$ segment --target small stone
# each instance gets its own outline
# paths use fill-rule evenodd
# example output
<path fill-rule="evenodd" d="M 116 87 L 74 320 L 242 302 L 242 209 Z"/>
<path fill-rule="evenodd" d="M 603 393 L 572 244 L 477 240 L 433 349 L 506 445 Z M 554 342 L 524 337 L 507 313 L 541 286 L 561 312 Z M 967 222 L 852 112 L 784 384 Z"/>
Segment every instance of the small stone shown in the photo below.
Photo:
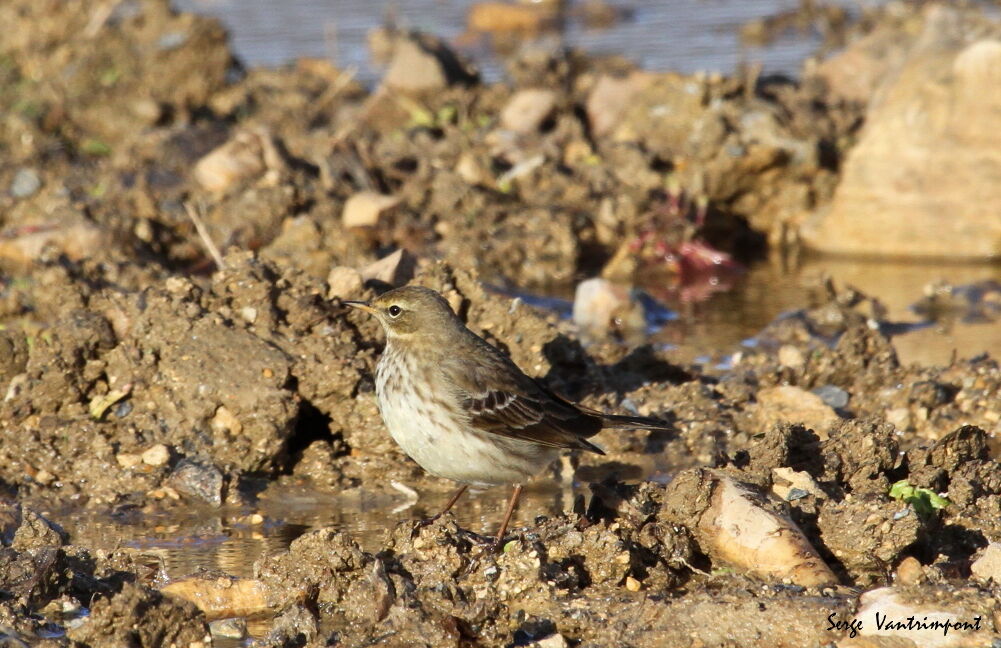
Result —
<path fill-rule="evenodd" d="M 417 91 L 440 89 L 446 87 L 448 83 L 448 78 L 445 70 L 440 60 L 417 42 L 403 38 L 394 47 L 393 55 L 383 81 L 387 86 L 402 90 Z"/>
<path fill-rule="evenodd" d="M 989 580 L 993 580 L 995 584 L 1001 584 L 1001 543 L 994 542 L 989 544 L 983 551 L 978 559 L 971 565 L 971 573 L 977 578 L 984 581 Z"/>
<path fill-rule="evenodd" d="M 152 98 L 148 97 L 142 97 L 131 102 L 129 106 L 133 115 L 144 122 L 149 126 L 153 126 L 163 118 L 164 112 L 164 107 L 158 102 Z"/>
<path fill-rule="evenodd" d="M 825 385 L 813 389 L 812 392 L 823 400 L 825 404 L 835 409 L 844 408 L 848 404 L 850 397 L 846 391 L 833 385 Z"/>
<path fill-rule="evenodd" d="M 256 321 L 258 314 L 258 310 L 253 307 L 247 306 L 240 309 L 239 312 L 240 316 L 247 322 L 252 324 Z"/>
<path fill-rule="evenodd" d="M 165 280 L 164 285 L 167 291 L 173 295 L 181 297 L 189 295 L 194 287 L 193 283 L 187 278 L 175 276 L 171 276 Z"/>
<path fill-rule="evenodd" d="M 142 463 L 142 458 L 139 454 L 125 453 L 120 453 L 116 455 L 116 462 L 123 468 L 128 469 L 133 468 L 141 463 Z"/>
<path fill-rule="evenodd" d="M 214 431 L 227 432 L 233 436 L 238 435 L 243 431 L 243 426 L 240 422 L 230 410 L 224 406 L 219 406 L 210 423 Z"/>
<path fill-rule="evenodd" d="M 417 261 L 416 257 L 406 250 L 401 248 L 389 255 L 367 266 L 361 270 L 360 275 L 364 281 L 377 280 L 395 287 L 401 286 L 407 283 L 414 277 Z"/>
<path fill-rule="evenodd" d="M 592 278 L 582 282 L 576 287 L 573 309 L 573 320 L 580 328 L 593 335 L 604 335 L 614 330 L 627 331 L 642 331 L 645 327 L 645 317 L 642 305 L 633 297 L 632 292 L 628 286 L 611 282 L 602 278 Z"/>
<path fill-rule="evenodd" d="M 142 462 L 148 465 L 156 467 L 165 465 L 169 461 L 170 455 L 169 449 L 163 444 L 156 444 L 142 453 Z"/>
<path fill-rule="evenodd" d="M 229 618 L 216 620 L 209 623 L 209 627 L 210 633 L 214 636 L 232 639 L 244 639 L 247 635 L 247 624 L 245 619 L 241 618 Z"/>
<path fill-rule="evenodd" d="M 529 645 L 538 648 L 567 648 L 568 645 L 566 640 L 561 634 L 554 634 Z"/>
<path fill-rule="evenodd" d="M 476 156 L 469 151 L 461 153 L 455 167 L 455 172 L 466 182 L 471 185 L 484 184 L 489 178 L 477 160 Z"/>
<path fill-rule="evenodd" d="M 204 501 L 215 507 L 221 507 L 223 498 L 224 476 L 214 465 L 198 462 L 187 458 L 179 462 L 170 478 L 170 484 L 180 493 L 194 499 Z"/>
<path fill-rule="evenodd" d="M 364 280 L 361 274 L 356 269 L 344 266 L 334 266 L 327 275 L 327 299 L 342 298 L 340 299 L 356 297 L 361 293 L 364 284 Z"/>
<path fill-rule="evenodd" d="M 258 525 L 263 524 L 265 517 L 259 513 L 254 513 L 249 516 L 248 521 L 251 525 Z"/>
<path fill-rule="evenodd" d="M 28 168 L 23 168 L 18 170 L 14 177 L 10 187 L 10 192 L 13 197 L 18 198 L 26 198 L 35 194 L 41 187 L 41 180 L 38 174 L 34 169 Z"/>
<path fill-rule="evenodd" d="M 157 44 L 161 50 L 172 50 L 181 47 L 188 39 L 188 34 L 182 31 L 168 31 L 161 36 Z"/>
<path fill-rule="evenodd" d="M 202 157 L 193 168 L 194 179 L 204 188 L 215 193 L 224 193 L 229 189 L 249 179 L 255 178 L 263 174 L 267 168 L 266 164 L 263 138 L 260 134 L 247 131 L 243 131 L 234 135 L 231 139 Z"/>
<path fill-rule="evenodd" d="M 826 495 L 810 474 L 804 471 L 797 471 L 789 467 L 779 467 L 772 470 L 773 475 L 777 478 L 773 480 L 772 492 L 786 501 L 792 501 L 810 495 L 823 499 Z"/>
<path fill-rule="evenodd" d="M 393 39 L 392 56 L 382 81 L 385 85 L 402 91 L 417 92 L 441 89 L 452 84 L 469 84 L 477 81 L 477 74 L 449 48 L 445 42 L 430 35 L 418 33 L 411 33 L 406 35 L 397 35 Z"/>
<path fill-rule="evenodd" d="M 500 123 L 503 128 L 522 134 L 537 132 L 545 120 L 552 114 L 556 104 L 556 94 L 552 90 L 540 89 L 527 89 L 516 92 L 508 101 L 502 110 L 500 116 Z"/>
<path fill-rule="evenodd" d="M 909 429 L 911 422 L 910 410 L 904 407 L 888 410 L 885 415 L 886 419 L 889 423 L 893 424 L 896 429 L 901 430 L 905 430 Z"/>
<path fill-rule="evenodd" d="M 352 195 L 345 203 L 342 214 L 342 221 L 345 227 L 373 227 L 377 225 L 381 216 L 399 203 L 399 198 L 370 191 L 364 191 Z"/>
<path fill-rule="evenodd" d="M 778 423 L 799 423 L 815 431 L 822 440 L 827 438 L 828 430 L 841 420 L 837 413 L 817 395 L 795 386 L 778 386 L 760 390 L 756 396 L 757 404 L 753 407 L 757 423 L 762 430 Z"/>
<path fill-rule="evenodd" d="M 55 475 L 44 469 L 42 469 L 37 471 L 34 477 L 35 481 L 44 486 L 51 484 L 55 479 Z"/>
<path fill-rule="evenodd" d="M 805 359 L 800 349 L 792 345 L 783 345 L 778 352 L 778 359 L 780 364 L 785 367 L 795 369 L 802 368 L 805 364 Z"/>
<path fill-rule="evenodd" d="M 605 75 L 599 78 L 586 99 L 586 111 L 592 134 L 598 138 L 611 133 L 620 125 L 623 116 L 627 111 L 636 95 L 651 83 L 653 75 L 641 72 L 635 72 L 624 78 Z"/>
<path fill-rule="evenodd" d="M 901 561 L 896 570 L 896 581 L 903 585 L 912 585 L 920 583 L 924 578 L 924 573 L 923 568 L 920 562 L 912 556 L 908 556 Z"/>
<path fill-rule="evenodd" d="M 628 576 L 625 582 L 625 586 L 628 591 L 637 592 L 641 590 L 641 584 L 638 580 L 631 576 Z"/>

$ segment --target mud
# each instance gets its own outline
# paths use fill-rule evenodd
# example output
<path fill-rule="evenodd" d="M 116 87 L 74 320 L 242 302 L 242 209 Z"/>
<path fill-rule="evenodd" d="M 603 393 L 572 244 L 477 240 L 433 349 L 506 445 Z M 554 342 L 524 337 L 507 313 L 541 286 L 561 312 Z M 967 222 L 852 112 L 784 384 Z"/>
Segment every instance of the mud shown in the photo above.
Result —
<path fill-rule="evenodd" d="M 899 362 L 893 337 L 908 334 L 879 301 L 848 286 L 820 283 L 814 300 L 770 323 L 724 365 L 695 362 L 666 345 L 629 345 L 614 335 L 586 339 L 555 311 L 532 307 L 514 289 L 541 291 L 594 275 L 641 281 L 657 298 L 708 293 L 765 252 L 795 255 L 795 228 L 805 212 L 829 200 L 842 158 L 864 117 L 864 102 L 843 100 L 816 81 L 646 73 L 622 61 L 568 53 L 527 54 L 510 62 L 512 84 L 477 85 L 472 77 L 410 92 L 365 88 L 325 62 L 303 61 L 278 70 L 242 69 L 215 21 L 170 11 L 160 0 L 118 3 L 100 12 L 84 4 L 14 1 L 0 6 L 0 22 L 23 25 L 0 36 L 0 407 L 0 637 L 12 646 L 207 646 L 242 636 L 250 618 L 254 646 L 826 645 L 847 639 L 846 629 L 828 629 L 829 615 L 849 619 L 876 594 L 962 616 L 981 614 L 983 634 L 959 634 L 973 643 L 997 632 L 1001 577 L 971 576 L 971 564 L 1001 539 L 1001 472 L 998 465 L 1001 370 L 989 355 L 911 367 Z M 154 552 L 60 527 L 84 511 L 120 521 L 196 513 L 221 528 L 270 524 L 254 507 L 281 489 L 306 489 L 332 498 L 443 495 L 451 486 L 424 474 L 386 435 L 377 410 L 372 373 L 384 340 L 377 324 L 341 302 L 367 298 L 408 277 L 441 292 L 468 325 L 553 389 L 590 407 L 657 417 L 674 425 L 675 432 L 609 432 L 598 439 L 607 454 L 569 457 L 542 477 L 566 494 L 558 511 L 524 517 L 496 552 L 484 542 L 492 531 L 450 514 L 426 526 L 380 506 L 375 532 L 361 539 L 342 524 L 296 531 L 289 546 L 271 547 L 244 573 L 176 573 Z M 835 578 L 820 584 L 768 578 L 723 556 L 705 518 L 722 482 L 737 484 L 752 505 L 790 524 Z M 938 319 L 996 319 L 996 284 L 939 288 L 918 306 Z M 363 192 L 392 197 L 359 217 L 344 214 L 349 198 Z M 437 65 L 428 41 L 392 34 L 423 65 Z M 546 104 L 504 111 L 519 89 L 552 88 L 519 96 Z"/>

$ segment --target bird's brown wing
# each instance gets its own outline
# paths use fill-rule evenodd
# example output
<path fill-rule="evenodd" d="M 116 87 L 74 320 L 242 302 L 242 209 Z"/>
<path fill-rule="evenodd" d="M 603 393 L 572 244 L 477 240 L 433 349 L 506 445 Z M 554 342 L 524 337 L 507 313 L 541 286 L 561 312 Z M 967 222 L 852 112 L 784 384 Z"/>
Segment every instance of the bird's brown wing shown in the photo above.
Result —
<path fill-rule="evenodd" d="M 465 364 L 449 372 L 456 388 L 461 406 L 475 427 L 486 432 L 533 442 L 549 447 L 582 449 L 603 454 L 602 449 L 584 440 L 600 431 L 603 425 L 601 416 L 583 411 L 573 404 L 552 393 L 527 376 L 498 351 L 477 338 L 478 353 L 463 356 Z"/>

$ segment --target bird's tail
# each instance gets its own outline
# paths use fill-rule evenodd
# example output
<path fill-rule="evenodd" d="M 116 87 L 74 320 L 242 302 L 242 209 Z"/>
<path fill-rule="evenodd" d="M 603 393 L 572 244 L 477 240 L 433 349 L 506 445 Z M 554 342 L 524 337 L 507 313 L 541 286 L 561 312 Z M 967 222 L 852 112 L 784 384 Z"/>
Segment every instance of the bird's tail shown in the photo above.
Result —
<path fill-rule="evenodd" d="M 600 414 L 605 427 L 619 429 L 641 429 L 661 431 L 675 431 L 674 426 L 662 421 L 647 417 L 607 414 Z"/>

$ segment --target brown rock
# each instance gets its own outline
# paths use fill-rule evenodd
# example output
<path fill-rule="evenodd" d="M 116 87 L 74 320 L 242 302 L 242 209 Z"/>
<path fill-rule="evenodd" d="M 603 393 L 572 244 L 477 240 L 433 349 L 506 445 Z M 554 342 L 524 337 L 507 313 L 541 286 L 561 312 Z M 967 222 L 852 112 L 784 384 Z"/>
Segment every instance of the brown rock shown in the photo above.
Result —
<path fill-rule="evenodd" d="M 362 291 L 364 280 L 360 272 L 356 269 L 343 266 L 336 266 L 330 270 L 327 279 L 327 284 L 328 288 L 327 295 L 327 299 L 340 298 L 351 298 L 355 297 Z"/>
<path fill-rule="evenodd" d="M 995 584 L 1001 583 L 1001 543 L 993 542 L 988 545 L 977 560 L 973 562 L 971 569 L 971 573 L 977 578 L 984 581 L 993 580 Z"/>
<path fill-rule="evenodd" d="M 345 203 L 342 214 L 342 220 L 345 227 L 373 227 L 377 225 L 381 216 L 399 203 L 399 198 L 370 191 L 362 191 L 351 196 Z"/>
<path fill-rule="evenodd" d="M 229 140 L 204 156 L 196 164 L 193 170 L 193 176 L 198 183 L 207 190 L 218 193 L 222 193 L 248 180 L 255 179 L 269 170 L 278 171 L 284 167 L 284 161 L 268 132 L 262 129 L 238 132 Z"/>
<path fill-rule="evenodd" d="M 867 637 L 887 637 L 910 640 L 924 648 L 945 648 L 989 645 L 994 635 L 990 630 L 990 623 L 985 612 L 994 608 L 995 603 L 989 595 L 982 595 L 971 600 L 950 600 L 949 591 L 923 591 L 918 599 L 909 593 L 905 595 L 895 587 L 883 587 L 864 593 L 859 600 L 859 607 L 855 619 L 861 622 L 860 635 Z M 981 620 L 980 629 L 952 628 L 944 634 L 941 627 L 907 628 L 909 616 L 921 620 L 922 624 L 966 622 L 972 624 L 979 614 Z M 878 628 L 876 621 L 877 613 L 893 626 Z M 904 624 L 902 630 L 895 627 L 898 622 Z"/>
<path fill-rule="evenodd" d="M 511 4 L 500 2 L 481 2 L 472 6 L 467 15 L 467 26 L 470 32 L 497 33 L 518 33 L 531 34 L 539 32 L 548 25 L 552 17 L 552 12 L 543 7 L 529 4 Z"/>
<path fill-rule="evenodd" d="M 969 43 L 956 11 L 938 6 L 927 13 L 925 29 L 898 70 L 886 77 L 870 107 L 865 128 L 857 146 L 848 155 L 841 183 L 827 212 L 817 213 L 801 232 L 809 246 L 825 253 L 903 257 L 989 259 L 1001 257 L 1001 224 L 996 207 L 1001 201 L 1001 139 L 984 135 L 1001 131 L 1001 41 L 990 39 Z"/>
<path fill-rule="evenodd" d="M 228 577 L 212 578 L 192 577 L 174 581 L 162 587 L 159 591 L 169 597 L 185 600 L 197 606 L 209 620 L 257 615 L 271 610 L 265 599 L 265 586 L 257 579 Z"/>
<path fill-rule="evenodd" d="M 24 226 L 15 235 L 8 238 L 0 238 L 0 259 L 19 265 L 27 265 L 37 261 L 47 247 L 51 246 L 74 261 L 90 258 L 112 246 L 112 238 L 109 232 L 102 227 L 80 218 L 71 215 L 69 221 L 57 221 Z"/>
<path fill-rule="evenodd" d="M 651 75 L 641 72 L 635 72 L 625 77 L 602 76 L 591 90 L 586 102 L 586 110 L 592 134 L 597 137 L 603 136 L 613 131 L 629 106 L 635 95 L 650 83 Z"/>
<path fill-rule="evenodd" d="M 409 282 L 414 277 L 417 261 L 416 257 L 406 250 L 401 248 L 389 255 L 369 265 L 361 270 L 360 275 L 364 281 L 376 280 L 397 287 L 401 286 Z"/>
<path fill-rule="evenodd" d="M 642 333 L 645 327 L 644 308 L 633 296 L 631 286 L 615 283 L 602 278 L 592 278 L 582 282 L 576 287 L 573 309 L 573 322 L 588 334 L 602 336 L 617 331 L 628 333 Z"/>
<path fill-rule="evenodd" d="M 391 35 L 393 54 L 383 80 L 385 86 L 398 90 L 413 92 L 436 90 L 457 83 L 473 83 L 478 76 L 462 61 L 441 40 L 422 34 Z"/>
<path fill-rule="evenodd" d="M 837 413 L 817 395 L 795 386 L 778 386 L 758 391 L 757 398 L 758 403 L 754 406 L 754 415 L 760 427 L 767 428 L 777 423 L 800 423 L 813 430 L 822 438 L 826 438 L 828 431 L 841 420 Z"/>
<path fill-rule="evenodd" d="M 508 101 L 502 110 L 500 116 L 500 123 L 503 128 L 522 134 L 528 134 L 538 131 L 541 125 L 552 113 L 556 104 L 556 93 L 550 90 L 542 89 L 527 89 L 516 92 Z"/>
<path fill-rule="evenodd" d="M 924 574 L 921 562 L 912 556 L 908 556 L 901 561 L 896 570 L 896 580 L 902 585 L 914 585 L 920 583 L 924 578 Z"/>
<path fill-rule="evenodd" d="M 163 444 L 155 444 L 141 454 L 142 462 L 150 466 L 161 466 L 167 463 L 170 457 L 170 450 Z"/>

